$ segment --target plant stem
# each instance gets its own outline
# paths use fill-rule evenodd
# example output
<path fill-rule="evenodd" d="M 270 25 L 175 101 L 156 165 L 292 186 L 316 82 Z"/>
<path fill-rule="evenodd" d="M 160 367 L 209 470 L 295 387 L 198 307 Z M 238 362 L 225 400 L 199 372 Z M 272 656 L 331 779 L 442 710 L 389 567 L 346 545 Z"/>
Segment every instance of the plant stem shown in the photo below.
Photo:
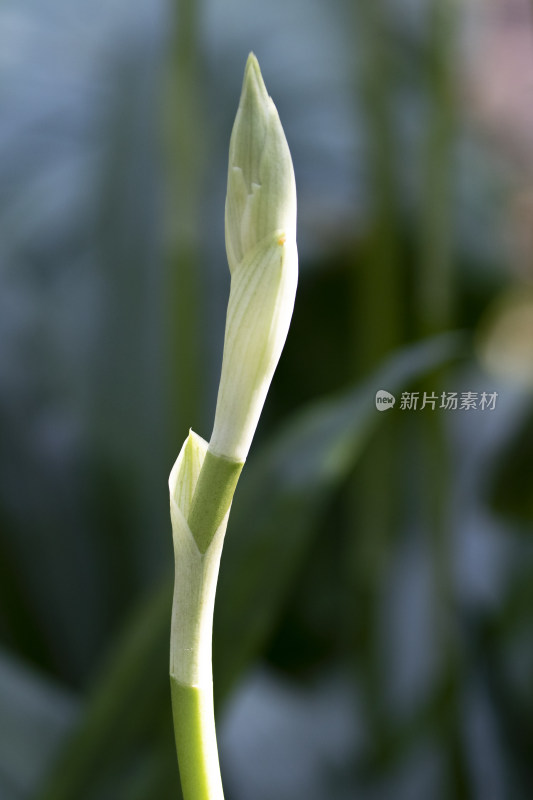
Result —
<path fill-rule="evenodd" d="M 177 506 L 173 506 L 173 527 L 175 558 L 175 581 L 171 636 L 170 671 L 173 717 L 177 752 L 184 800 L 224 800 L 218 758 L 214 717 L 212 675 L 212 629 L 215 595 L 221 553 L 232 499 L 243 464 L 214 454 L 206 450 L 186 520 Z"/>
<path fill-rule="evenodd" d="M 453 202 L 454 150 L 457 110 L 457 37 L 460 7 L 454 0 L 433 0 L 429 10 L 431 68 L 428 72 L 431 107 L 426 147 L 425 182 L 420 224 L 419 325 L 421 335 L 433 334 L 450 328 L 454 318 L 453 297 Z M 424 512 L 431 535 L 431 551 L 434 580 L 439 604 L 436 615 L 436 622 L 442 656 L 442 696 L 446 711 L 440 721 L 440 734 L 447 748 L 449 791 L 456 798 L 470 797 L 472 789 L 463 746 L 461 676 L 461 641 L 454 584 L 453 537 L 450 515 L 451 457 L 441 415 L 430 414 L 425 420 L 420 432 L 425 450 L 422 465 L 423 496 L 425 500 Z M 446 387 L 446 372 L 442 367 L 433 374 L 432 381 L 438 393 Z"/>
<path fill-rule="evenodd" d="M 424 183 L 421 208 L 420 269 L 418 278 L 419 296 L 419 322 L 422 335 L 430 335 L 450 327 L 452 319 L 453 277 L 453 155 L 456 115 L 456 33 L 458 9 L 454 0 L 434 0 L 429 9 L 429 50 L 432 58 L 428 69 L 430 112 L 427 136 L 423 179 Z"/>
<path fill-rule="evenodd" d="M 223 800 L 223 791 L 219 765 L 214 718 L 213 697 L 212 687 L 198 687 L 184 685 L 171 676 L 171 688 L 174 725 L 176 744 L 182 789 L 184 800 Z"/>
<path fill-rule="evenodd" d="M 365 244 L 353 276 L 356 328 L 354 332 L 354 363 L 364 377 L 405 340 L 405 324 L 402 301 L 404 280 L 399 219 L 398 139 L 394 108 L 397 80 L 394 59 L 394 40 L 389 27 L 389 13 L 384 0 L 359 0 L 354 6 L 356 24 L 362 32 L 363 71 L 358 89 L 363 98 L 366 128 L 366 156 L 369 180 L 369 221 Z M 399 511 L 398 480 L 398 428 L 389 417 L 372 440 L 372 447 L 364 453 L 359 473 L 354 475 L 353 529 L 360 532 L 350 545 L 350 637 L 355 635 L 354 650 L 363 681 L 365 708 L 373 750 L 379 754 L 387 735 L 387 722 L 383 686 L 386 672 L 377 635 L 381 593 Z"/>
<path fill-rule="evenodd" d="M 221 456 L 216 455 L 208 449 L 201 470 L 194 494 L 188 520 L 189 526 L 197 543 L 200 552 L 204 553 L 207 549 L 216 532 L 229 510 L 240 474 L 244 465 L 243 463 Z"/>
<path fill-rule="evenodd" d="M 171 637 L 170 670 L 175 731 L 184 800 L 222 800 L 223 794 L 218 761 L 213 708 L 212 666 L 212 622 L 220 558 L 232 500 L 272 377 L 284 344 L 292 314 L 298 271 L 296 239 L 296 191 L 291 156 L 275 107 L 267 92 L 256 57 L 251 52 L 247 61 L 239 106 L 231 137 L 226 205 L 226 240 L 229 265 L 232 274 L 225 333 L 223 361 L 211 445 L 191 430 L 169 475 L 170 502 L 175 556 L 175 579 Z"/>
<path fill-rule="evenodd" d="M 203 315 L 200 279 L 202 244 L 200 205 L 206 162 L 206 130 L 200 44 L 201 4 L 193 0 L 174 0 L 174 29 L 169 45 L 169 57 L 164 90 L 164 145 L 167 195 L 166 248 L 166 340 L 168 344 L 168 407 L 170 414 L 167 422 L 170 442 L 181 439 L 184 423 L 201 429 L 203 420 L 201 373 L 196 367 L 203 357 L 203 329 L 199 322 Z"/>
<path fill-rule="evenodd" d="M 362 29 L 365 46 L 363 50 L 364 66 L 361 89 L 366 117 L 366 159 L 368 164 L 370 209 L 369 225 L 362 260 L 354 274 L 357 301 L 356 360 L 362 373 L 366 374 L 403 340 L 402 291 L 401 246 L 398 218 L 398 180 L 397 159 L 398 145 L 393 108 L 395 85 L 395 75 L 391 52 L 393 40 L 388 28 L 386 7 L 383 0 L 359 0 L 355 7 L 356 13 L 355 23 Z"/>

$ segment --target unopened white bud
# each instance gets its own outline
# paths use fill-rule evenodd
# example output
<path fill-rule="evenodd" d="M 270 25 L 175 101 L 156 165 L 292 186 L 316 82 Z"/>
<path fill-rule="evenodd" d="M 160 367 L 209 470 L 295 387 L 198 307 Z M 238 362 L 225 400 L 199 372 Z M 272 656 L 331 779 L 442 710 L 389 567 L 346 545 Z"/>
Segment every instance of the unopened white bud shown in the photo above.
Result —
<path fill-rule="evenodd" d="M 231 287 L 227 316 L 222 371 L 214 427 L 209 449 L 214 453 L 241 462 L 246 458 L 272 378 L 285 342 L 293 310 L 298 274 L 298 261 L 296 243 L 296 191 L 292 160 L 276 108 L 267 93 L 256 58 L 251 53 L 247 62 L 240 102 L 231 138 L 226 205 L 226 245 L 231 277 Z"/>

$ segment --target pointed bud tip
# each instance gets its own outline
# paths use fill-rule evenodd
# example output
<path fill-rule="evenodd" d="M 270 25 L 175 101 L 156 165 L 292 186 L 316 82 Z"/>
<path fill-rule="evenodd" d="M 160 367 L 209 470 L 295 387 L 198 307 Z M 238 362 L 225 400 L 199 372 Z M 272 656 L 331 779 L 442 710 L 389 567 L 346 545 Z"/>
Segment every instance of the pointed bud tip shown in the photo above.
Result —
<path fill-rule="evenodd" d="M 250 52 L 246 63 L 244 76 L 242 93 L 244 97 L 248 92 L 252 92 L 263 101 L 268 101 L 269 97 L 262 75 L 258 60 L 253 52 Z"/>
<path fill-rule="evenodd" d="M 247 59 L 246 65 L 246 69 L 250 68 L 254 68 L 260 71 L 259 66 L 258 60 L 253 51 L 250 51 L 250 52 Z"/>
<path fill-rule="evenodd" d="M 262 80 L 261 72 L 257 58 L 253 52 L 250 52 L 248 56 L 247 61 L 245 67 L 245 80 L 253 76 L 257 79 Z"/>

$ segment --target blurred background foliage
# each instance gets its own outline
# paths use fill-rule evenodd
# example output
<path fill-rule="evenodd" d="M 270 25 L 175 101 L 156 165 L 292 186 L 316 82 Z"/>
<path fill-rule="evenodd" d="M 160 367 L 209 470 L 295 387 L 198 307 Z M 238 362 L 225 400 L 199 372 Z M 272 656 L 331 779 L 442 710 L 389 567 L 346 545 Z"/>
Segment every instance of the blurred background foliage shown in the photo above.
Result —
<path fill-rule="evenodd" d="M 166 477 L 190 426 L 208 439 L 216 397 L 229 278 L 224 251 L 223 210 L 228 146 L 246 55 L 255 50 L 291 145 L 299 193 L 300 287 L 290 336 L 235 500 L 223 559 L 215 617 L 214 672 L 221 757 L 227 800 L 354 800 L 520 800 L 533 796 L 533 565 L 532 526 L 533 246 L 533 12 L 527 0 L 269 0 L 107 1 L 3 0 L 0 17 L 0 800 L 162 800 L 180 797 L 172 733 L 167 671 L 172 562 Z M 499 392 L 495 411 L 400 410 L 403 392 Z M 378 388 L 396 393 L 396 408 L 379 415 L 373 401 Z"/>

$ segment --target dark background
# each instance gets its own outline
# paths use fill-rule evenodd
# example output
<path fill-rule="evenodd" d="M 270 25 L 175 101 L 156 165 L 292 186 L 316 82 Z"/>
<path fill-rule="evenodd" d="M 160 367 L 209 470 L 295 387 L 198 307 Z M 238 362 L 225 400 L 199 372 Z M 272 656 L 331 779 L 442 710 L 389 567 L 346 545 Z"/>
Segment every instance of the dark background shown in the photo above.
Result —
<path fill-rule="evenodd" d="M 234 504 L 223 558 L 215 618 L 214 673 L 221 761 L 227 800 L 524 800 L 533 796 L 533 493 L 533 355 L 533 12 L 527 0 L 336 0 L 76 2 L 69 0 L 6 0 L 0 7 L 0 800 L 169 800 L 180 796 L 170 716 L 168 645 L 173 561 L 166 481 L 189 427 L 209 439 L 219 373 L 229 281 L 222 228 L 228 145 L 247 53 L 254 50 L 283 123 L 294 161 L 299 203 L 300 284 L 291 330 Z M 495 409 L 439 409 L 441 392 L 498 392 Z M 395 408 L 379 414 L 373 398 L 380 388 L 396 395 Z M 418 410 L 401 409 L 402 392 L 420 392 Z M 424 392 L 438 395 L 437 408 L 420 408 Z"/>

